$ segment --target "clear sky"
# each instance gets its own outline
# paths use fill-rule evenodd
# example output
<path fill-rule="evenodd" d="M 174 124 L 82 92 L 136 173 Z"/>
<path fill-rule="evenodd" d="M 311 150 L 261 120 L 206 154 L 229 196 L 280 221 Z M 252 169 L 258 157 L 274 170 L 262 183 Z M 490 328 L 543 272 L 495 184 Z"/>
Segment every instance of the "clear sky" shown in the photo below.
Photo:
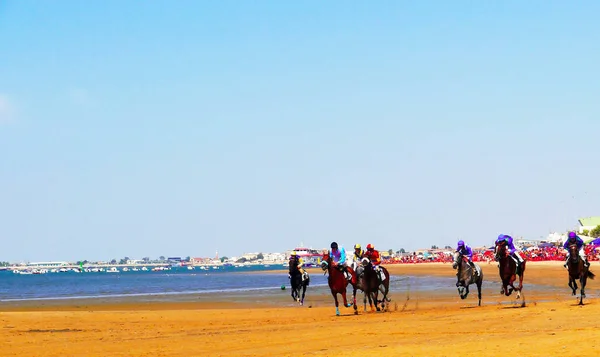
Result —
<path fill-rule="evenodd" d="M 374 243 L 380 250 L 452 245 L 461 237 L 474 246 L 492 244 L 499 232 L 536 239 L 575 226 L 579 216 L 600 215 L 600 142 L 600 26 L 598 1 L 257 1 L 58 1 L 12 0 L 0 4 L 0 260 L 18 261 L 132 258 L 167 256 L 237 255 L 249 251 L 284 251 L 301 243 L 321 249 L 334 240 L 349 248 L 355 243 Z"/>

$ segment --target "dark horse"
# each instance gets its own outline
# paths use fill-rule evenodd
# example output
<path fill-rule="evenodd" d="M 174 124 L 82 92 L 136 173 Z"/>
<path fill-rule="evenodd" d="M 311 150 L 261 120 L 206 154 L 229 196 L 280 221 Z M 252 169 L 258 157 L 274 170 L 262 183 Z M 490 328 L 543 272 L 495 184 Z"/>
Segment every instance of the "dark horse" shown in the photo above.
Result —
<path fill-rule="evenodd" d="M 455 252 L 454 256 L 453 269 L 458 269 L 457 274 L 457 281 L 456 286 L 461 299 L 465 299 L 469 293 L 469 285 L 476 284 L 478 292 L 478 300 L 479 298 L 478 306 L 481 306 L 481 293 L 483 278 L 483 273 L 479 266 L 475 263 L 474 264 L 479 274 L 477 276 L 468 261 L 468 258 L 464 256 L 461 252 Z"/>
<path fill-rule="evenodd" d="M 350 267 L 346 268 L 352 277 L 353 295 L 353 303 L 351 304 L 347 302 L 347 294 L 346 290 L 349 283 L 344 273 L 334 263 L 328 252 L 325 252 L 322 258 L 321 268 L 329 274 L 328 280 L 328 284 L 335 301 L 336 311 L 336 315 L 340 316 L 338 297 L 337 299 L 337 294 L 341 294 L 345 308 L 346 307 L 354 306 L 354 313 L 358 314 L 355 295 L 356 295 L 356 274 Z"/>
<path fill-rule="evenodd" d="M 291 293 L 291 297 L 302 306 L 304 301 L 306 290 L 310 283 L 310 278 L 307 272 L 304 281 L 302 275 L 302 274 L 297 265 L 296 266 L 290 261 L 290 273 Z"/>
<path fill-rule="evenodd" d="M 513 290 L 517 292 L 517 299 L 521 298 L 524 271 L 526 266 L 526 261 L 523 261 L 521 268 L 517 275 L 517 265 L 514 259 L 510 256 L 506 242 L 503 242 L 495 245 L 495 257 L 498 262 L 499 260 L 499 272 L 502 283 L 502 287 L 501 294 L 508 296 L 512 294 Z M 513 284 L 515 281 L 518 274 L 519 280 L 519 286 L 515 287 Z"/>
<path fill-rule="evenodd" d="M 382 280 L 381 282 L 369 258 L 364 257 L 361 261 L 361 264 L 363 268 L 362 273 L 362 285 L 361 287 L 364 293 L 364 300 L 368 298 L 371 311 L 374 311 L 373 301 L 375 304 L 375 309 L 378 311 L 385 309 L 385 302 L 391 301 L 387 297 L 389 290 L 389 285 L 390 275 L 386 268 L 379 266 L 382 274 Z M 380 291 L 382 294 L 382 300 L 377 299 Z M 381 302 L 381 308 L 377 305 Z M 365 311 L 366 309 L 366 300 L 365 303 Z"/>
<path fill-rule="evenodd" d="M 570 256 L 567 263 L 569 276 L 569 281 L 568 285 L 572 290 L 572 295 L 576 295 L 577 286 L 576 279 L 579 279 L 581 285 L 579 305 L 583 305 L 583 298 L 585 298 L 585 289 L 587 278 L 594 279 L 595 275 L 589 269 L 589 268 L 585 263 L 580 257 L 578 253 L 578 248 L 576 244 L 569 244 L 569 250 Z"/>

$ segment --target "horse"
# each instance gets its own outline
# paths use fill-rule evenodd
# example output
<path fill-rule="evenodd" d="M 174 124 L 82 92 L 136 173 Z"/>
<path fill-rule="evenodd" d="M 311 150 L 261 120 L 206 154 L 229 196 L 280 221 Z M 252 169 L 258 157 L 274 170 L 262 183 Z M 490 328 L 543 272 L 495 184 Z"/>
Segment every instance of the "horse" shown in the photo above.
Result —
<path fill-rule="evenodd" d="M 385 309 L 385 302 L 391 301 L 387 296 L 389 289 L 389 283 L 390 277 L 389 273 L 385 267 L 380 267 L 380 270 L 383 275 L 383 279 L 381 282 L 369 258 L 365 257 L 361 260 L 361 264 L 363 267 L 363 284 L 362 284 L 365 300 L 368 298 L 371 311 L 374 311 L 373 301 L 374 302 L 376 311 L 380 311 Z M 382 293 L 382 299 L 378 300 L 379 291 Z M 381 308 L 377 305 L 381 302 Z M 366 309 L 366 300 L 365 302 L 365 311 Z"/>
<path fill-rule="evenodd" d="M 321 265 L 322 270 L 329 274 L 328 283 L 331 293 L 334 298 L 336 309 L 336 315 L 340 316 L 339 305 L 337 295 L 342 294 L 343 303 L 345 307 L 354 306 L 354 314 L 358 314 L 356 303 L 356 275 L 353 269 L 349 267 L 347 269 L 352 276 L 353 296 L 353 303 L 351 304 L 347 302 L 347 287 L 349 283 L 344 273 L 340 270 L 336 264 L 334 264 L 329 252 L 325 252 L 322 258 Z"/>
<path fill-rule="evenodd" d="M 307 272 L 306 274 L 306 279 L 303 280 L 302 275 L 300 271 L 296 265 L 295 269 L 290 269 L 291 297 L 302 306 L 304 301 L 306 290 L 310 283 L 310 278 Z"/>
<path fill-rule="evenodd" d="M 569 244 L 569 252 L 570 256 L 567 264 L 569 276 L 569 281 L 568 285 L 572 290 L 572 295 L 575 296 L 578 287 L 575 279 L 579 279 L 581 286 L 580 290 L 580 294 L 579 305 L 583 305 L 583 300 L 586 296 L 585 293 L 585 289 L 587 278 L 594 279 L 595 275 L 590 271 L 588 266 L 585 263 L 580 257 L 578 252 L 578 248 L 576 244 Z"/>
<path fill-rule="evenodd" d="M 517 264 L 514 259 L 510 256 L 506 242 L 496 244 L 495 249 L 495 258 L 499 263 L 499 273 L 502 283 L 502 287 L 501 294 L 505 294 L 507 296 L 511 295 L 513 291 L 517 291 L 517 300 L 521 297 L 523 282 L 523 277 L 526 265 L 526 261 L 523 261 L 521 269 L 517 275 Z M 519 277 L 519 286 L 515 287 L 513 284 L 517 276 Z"/>
<path fill-rule="evenodd" d="M 469 285 L 476 284 L 478 292 L 478 306 L 481 306 L 481 293 L 483 278 L 483 273 L 478 264 L 474 263 L 475 266 L 479 274 L 475 275 L 473 269 L 469 263 L 467 258 L 460 252 L 455 252 L 452 268 L 457 269 L 457 281 L 456 286 L 461 299 L 465 299 L 469 293 Z"/>
<path fill-rule="evenodd" d="M 363 311 L 365 312 L 367 311 L 366 306 L 367 298 L 365 294 L 364 296 L 365 287 L 364 270 L 365 269 L 362 265 L 357 262 L 352 263 L 352 267 L 355 272 L 357 279 L 356 288 L 364 293 L 363 294 Z M 352 298 L 355 299 L 355 297 Z"/>

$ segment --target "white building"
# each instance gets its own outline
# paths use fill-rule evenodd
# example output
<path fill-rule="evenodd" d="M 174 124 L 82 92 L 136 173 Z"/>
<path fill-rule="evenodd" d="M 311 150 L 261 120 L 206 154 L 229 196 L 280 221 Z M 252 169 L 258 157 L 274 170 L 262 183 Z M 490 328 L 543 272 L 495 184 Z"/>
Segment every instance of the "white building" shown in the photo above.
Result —
<path fill-rule="evenodd" d="M 578 221 L 580 225 L 579 229 L 579 233 L 581 234 L 586 230 L 590 231 L 598 226 L 600 226 L 600 216 L 596 216 L 594 217 L 580 218 Z"/>
<path fill-rule="evenodd" d="M 64 262 L 32 262 L 27 264 L 27 266 L 32 267 L 49 268 L 53 267 L 57 267 L 68 266 L 69 264 L 70 263 L 66 262 L 62 261 Z"/>

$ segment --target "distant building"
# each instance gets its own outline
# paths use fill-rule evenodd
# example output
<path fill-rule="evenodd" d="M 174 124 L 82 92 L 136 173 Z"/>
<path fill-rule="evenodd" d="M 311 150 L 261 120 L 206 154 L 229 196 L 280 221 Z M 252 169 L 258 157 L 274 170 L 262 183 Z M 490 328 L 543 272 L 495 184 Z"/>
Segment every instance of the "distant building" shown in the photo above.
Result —
<path fill-rule="evenodd" d="M 25 266 L 32 267 L 36 267 L 47 268 L 58 267 L 67 266 L 70 264 L 67 262 L 31 262 L 33 263 L 29 263 Z"/>
<path fill-rule="evenodd" d="M 254 253 L 246 253 L 242 255 L 242 259 L 243 258 L 247 260 L 256 260 L 259 254 L 258 252 Z"/>
<path fill-rule="evenodd" d="M 580 225 L 579 229 L 579 233 L 581 234 L 586 230 L 590 231 L 600 225 L 600 216 L 595 216 L 593 217 L 581 218 L 578 220 Z"/>

